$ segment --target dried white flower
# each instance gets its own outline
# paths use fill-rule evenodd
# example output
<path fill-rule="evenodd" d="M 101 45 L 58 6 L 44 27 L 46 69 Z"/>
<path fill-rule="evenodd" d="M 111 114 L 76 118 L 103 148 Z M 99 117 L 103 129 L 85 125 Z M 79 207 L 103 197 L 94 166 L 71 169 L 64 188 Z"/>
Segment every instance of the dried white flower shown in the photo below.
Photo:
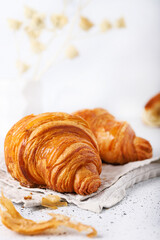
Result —
<path fill-rule="evenodd" d="M 70 45 L 66 50 L 65 54 L 67 58 L 73 59 L 74 58 L 78 56 L 79 54 L 78 50 L 72 45 Z"/>
<path fill-rule="evenodd" d="M 29 70 L 30 66 L 27 64 L 19 60 L 16 62 L 16 66 L 18 70 L 21 74 L 24 73 Z"/>
<path fill-rule="evenodd" d="M 80 23 L 79 24 L 80 28 L 86 31 L 90 30 L 93 26 L 94 25 L 89 19 L 85 17 L 81 17 L 80 19 Z"/>
<path fill-rule="evenodd" d="M 44 44 L 38 41 L 33 39 L 32 41 L 31 39 L 31 48 L 34 53 L 38 54 L 44 51 L 46 48 Z"/>
<path fill-rule="evenodd" d="M 34 29 L 30 26 L 26 26 L 24 29 L 29 38 L 37 39 L 40 35 L 41 34 L 41 30 Z"/>
<path fill-rule="evenodd" d="M 51 21 L 54 27 L 61 29 L 68 23 L 68 19 L 67 16 L 63 15 L 53 14 L 51 17 Z"/>
<path fill-rule="evenodd" d="M 25 6 L 24 9 L 24 13 L 25 17 L 30 19 L 34 17 L 33 16 L 37 14 L 37 11 L 27 6 Z"/>
<path fill-rule="evenodd" d="M 100 28 L 101 32 L 106 32 L 108 30 L 112 28 L 112 23 L 111 25 L 110 21 L 107 20 L 103 20 L 100 25 Z"/>
<path fill-rule="evenodd" d="M 126 24 L 124 18 L 122 17 L 123 18 L 119 18 L 116 22 L 116 27 L 119 28 L 125 28 L 126 26 Z"/>
<path fill-rule="evenodd" d="M 8 22 L 9 26 L 11 29 L 17 31 L 15 30 L 19 30 L 22 24 L 22 22 L 18 20 L 14 19 L 8 19 Z"/>
<path fill-rule="evenodd" d="M 45 15 L 43 14 L 36 14 L 34 15 L 33 16 L 33 17 L 31 21 L 31 25 L 30 26 L 32 29 L 41 30 L 45 28 Z"/>

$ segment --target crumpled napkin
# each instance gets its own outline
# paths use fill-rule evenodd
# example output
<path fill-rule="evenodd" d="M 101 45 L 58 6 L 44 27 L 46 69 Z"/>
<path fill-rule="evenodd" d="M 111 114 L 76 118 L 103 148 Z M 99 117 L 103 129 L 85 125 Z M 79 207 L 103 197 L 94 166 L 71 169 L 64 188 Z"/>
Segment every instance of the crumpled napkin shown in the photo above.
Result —
<path fill-rule="evenodd" d="M 10 198 L 13 202 L 18 203 L 23 203 L 25 207 L 30 207 L 37 206 L 41 205 L 41 200 L 44 196 L 49 194 L 58 195 L 69 203 L 72 203 L 76 205 L 80 208 L 92 211 L 97 213 L 101 212 L 103 208 L 109 208 L 113 206 L 119 202 L 125 197 L 126 193 L 126 189 L 132 186 L 136 183 L 152 178 L 160 176 L 160 157 L 150 159 L 146 160 L 128 163 L 124 165 L 118 165 L 116 166 L 108 164 L 103 164 L 101 176 L 102 183 L 98 191 L 90 195 L 84 196 L 72 193 L 60 193 L 47 189 L 34 188 L 30 188 L 22 187 L 19 182 L 13 179 L 7 172 L 3 155 L 0 158 L 0 187 L 4 192 L 6 196 Z M 32 199 L 25 200 L 24 197 L 28 196 L 32 191 Z"/>

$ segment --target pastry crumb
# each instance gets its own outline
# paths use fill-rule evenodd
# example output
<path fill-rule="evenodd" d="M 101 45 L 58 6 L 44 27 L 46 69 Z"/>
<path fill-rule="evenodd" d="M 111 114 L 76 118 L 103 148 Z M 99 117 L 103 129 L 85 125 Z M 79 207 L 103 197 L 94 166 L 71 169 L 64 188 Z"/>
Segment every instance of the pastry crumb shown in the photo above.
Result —
<path fill-rule="evenodd" d="M 76 223 L 70 220 L 70 218 L 64 215 L 58 214 L 49 213 L 49 214 L 52 218 L 50 220 L 44 221 L 36 222 L 32 220 L 24 218 L 20 214 L 15 208 L 11 200 L 5 197 L 2 192 L 0 199 L 0 204 L 7 210 L 1 210 L 0 213 L 1 219 L 3 224 L 8 228 L 15 232 L 25 235 L 36 235 L 44 233 L 46 230 L 53 229 L 52 233 L 54 233 L 54 230 L 60 226 L 63 226 L 77 230 L 79 232 L 85 232 L 87 237 L 93 237 L 97 236 L 97 232 L 96 229 L 89 225 L 86 225 L 78 222 Z"/>
<path fill-rule="evenodd" d="M 28 195 L 29 196 L 25 196 L 24 199 L 27 200 L 31 200 L 32 198 L 32 196 Z"/>
<path fill-rule="evenodd" d="M 57 209 L 59 207 L 63 206 L 67 206 L 67 202 L 62 202 L 60 197 L 56 195 L 48 195 L 42 198 L 42 201 L 41 205 L 45 207 L 48 207 L 53 209 Z"/>

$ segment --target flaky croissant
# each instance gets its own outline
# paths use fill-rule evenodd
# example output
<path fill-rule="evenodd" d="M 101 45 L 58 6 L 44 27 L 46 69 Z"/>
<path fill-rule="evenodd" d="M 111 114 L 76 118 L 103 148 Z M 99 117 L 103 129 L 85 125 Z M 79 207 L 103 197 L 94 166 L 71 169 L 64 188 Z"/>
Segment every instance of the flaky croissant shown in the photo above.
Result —
<path fill-rule="evenodd" d="M 30 187 L 36 187 L 36 186 L 49 188 L 59 192 L 75 192 L 82 195 L 90 194 L 97 191 L 101 183 L 99 175 L 101 172 L 101 168 L 102 164 L 99 155 L 97 143 L 93 133 L 90 130 L 86 121 L 79 117 L 63 113 L 45 113 L 43 114 L 26 116 L 18 122 L 11 128 L 6 137 L 4 149 L 5 151 L 5 159 L 8 170 L 12 176 L 19 181 L 22 185 Z"/>
<path fill-rule="evenodd" d="M 150 126 L 159 127 L 160 127 L 160 93 L 157 94 L 150 99 L 146 104 L 144 108 L 143 115 L 142 113 L 142 118 L 144 123 Z"/>
<path fill-rule="evenodd" d="M 100 155 L 103 161 L 114 164 L 123 164 L 129 162 L 140 160 L 148 159 L 148 158 L 152 157 L 152 148 L 149 142 L 142 138 L 136 136 L 133 130 L 127 122 L 120 122 L 115 119 L 115 117 L 105 110 L 101 108 L 97 108 L 89 111 L 89 109 L 78 111 L 74 113 L 76 116 L 80 116 L 88 122 L 91 129 L 95 135 L 100 149 Z"/>

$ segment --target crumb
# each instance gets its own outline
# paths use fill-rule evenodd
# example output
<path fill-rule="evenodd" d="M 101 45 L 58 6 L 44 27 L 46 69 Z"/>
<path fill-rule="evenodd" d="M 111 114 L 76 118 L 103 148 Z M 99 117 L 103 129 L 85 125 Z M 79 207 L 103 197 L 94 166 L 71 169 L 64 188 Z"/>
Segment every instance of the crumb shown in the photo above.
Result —
<path fill-rule="evenodd" d="M 32 196 L 28 195 L 30 196 L 25 196 L 24 199 L 27 200 L 31 200 L 32 198 Z"/>

